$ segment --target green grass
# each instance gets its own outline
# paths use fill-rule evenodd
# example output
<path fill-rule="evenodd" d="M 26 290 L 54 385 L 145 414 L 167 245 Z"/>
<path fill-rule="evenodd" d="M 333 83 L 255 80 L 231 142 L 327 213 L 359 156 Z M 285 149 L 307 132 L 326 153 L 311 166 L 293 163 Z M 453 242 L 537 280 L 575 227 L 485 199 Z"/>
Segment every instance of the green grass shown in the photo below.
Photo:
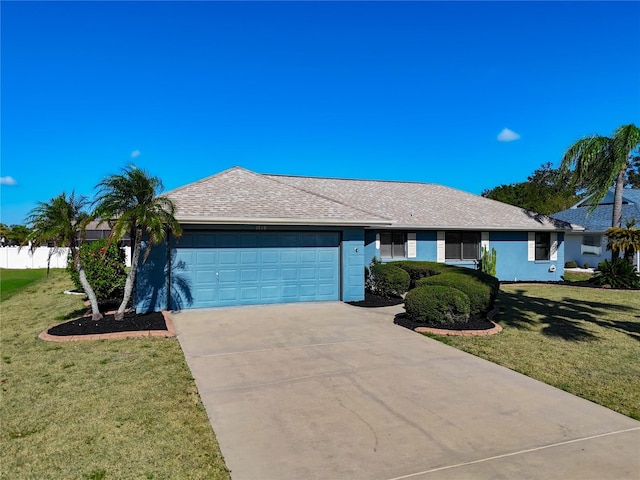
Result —
<path fill-rule="evenodd" d="M 604 290 L 580 287 L 551 285 L 514 285 L 502 285 L 498 300 L 500 313 L 495 319 L 504 329 L 502 333 L 487 337 L 446 337 L 445 343 L 602 405 L 636 419 L 640 419 L 640 294 L 636 291 Z"/>
<path fill-rule="evenodd" d="M 46 269 L 26 269 L 22 270 L 6 269 L 0 269 L 0 302 L 6 300 L 25 287 L 46 276 Z"/>
<path fill-rule="evenodd" d="M 3 478 L 22 479 L 56 478 L 91 479 L 229 479 L 229 475 L 177 339 L 152 338 L 55 343 L 40 341 L 36 335 L 59 319 L 77 316 L 85 310 L 81 298 L 61 293 L 72 286 L 65 271 L 52 271 L 50 278 L 42 278 L 2 303 L 2 330 L 0 368 L 0 387 L 3 391 L 0 406 L 0 460 Z"/>
<path fill-rule="evenodd" d="M 589 280 L 593 276 L 593 272 L 570 271 L 565 270 L 563 277 L 566 282 L 583 282 Z"/>

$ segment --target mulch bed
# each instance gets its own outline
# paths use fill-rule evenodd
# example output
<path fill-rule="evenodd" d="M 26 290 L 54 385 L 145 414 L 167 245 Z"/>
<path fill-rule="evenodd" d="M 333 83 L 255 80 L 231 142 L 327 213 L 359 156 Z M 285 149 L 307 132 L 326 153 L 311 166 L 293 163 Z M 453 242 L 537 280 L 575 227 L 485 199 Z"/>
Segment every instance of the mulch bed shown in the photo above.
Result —
<path fill-rule="evenodd" d="M 102 334 L 120 332 L 157 330 L 167 330 L 167 326 L 162 312 L 156 312 L 145 314 L 135 314 L 135 312 L 125 313 L 123 320 L 115 320 L 114 314 L 106 314 L 102 319 L 95 321 L 91 320 L 91 317 L 83 317 L 60 324 L 49 329 L 46 333 L 56 336 L 70 336 Z"/>
<path fill-rule="evenodd" d="M 365 299 L 361 301 L 345 302 L 351 305 L 360 307 L 371 308 L 382 307 L 399 305 L 404 303 L 404 299 L 397 297 L 383 297 L 373 294 L 369 292 L 365 292 Z"/>
<path fill-rule="evenodd" d="M 473 330 L 489 330 L 494 328 L 495 324 L 486 318 L 481 318 L 471 319 L 467 322 L 462 324 L 448 325 L 430 324 L 411 321 L 406 314 L 403 313 L 396 315 L 394 323 L 414 331 L 418 327 L 423 327 L 436 328 L 444 330 L 458 331 Z"/>

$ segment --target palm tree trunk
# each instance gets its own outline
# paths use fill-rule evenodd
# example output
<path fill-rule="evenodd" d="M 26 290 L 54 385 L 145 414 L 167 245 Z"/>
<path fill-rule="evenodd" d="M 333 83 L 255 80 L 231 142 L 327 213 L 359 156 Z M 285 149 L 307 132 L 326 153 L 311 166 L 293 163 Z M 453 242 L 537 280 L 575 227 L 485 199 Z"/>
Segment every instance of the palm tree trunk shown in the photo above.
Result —
<path fill-rule="evenodd" d="M 618 174 L 616 178 L 614 197 L 612 220 L 612 227 L 621 228 L 622 214 L 622 204 L 623 192 L 625 181 L 626 165 L 624 170 L 623 168 Z M 612 249 L 612 261 L 619 257 L 619 252 Z"/>
<path fill-rule="evenodd" d="M 131 261 L 131 267 L 126 278 L 122 303 L 119 307 L 115 315 L 115 320 L 122 320 L 124 317 L 124 313 L 131 297 L 136 275 L 141 246 L 141 235 L 137 231 L 134 237 L 134 244 Z"/>
<path fill-rule="evenodd" d="M 92 288 L 87 279 L 86 274 L 79 259 L 76 262 L 76 268 L 78 272 L 81 285 L 90 302 L 92 314 L 92 320 L 99 320 L 103 318 L 103 315 L 100 313 L 96 295 Z"/>

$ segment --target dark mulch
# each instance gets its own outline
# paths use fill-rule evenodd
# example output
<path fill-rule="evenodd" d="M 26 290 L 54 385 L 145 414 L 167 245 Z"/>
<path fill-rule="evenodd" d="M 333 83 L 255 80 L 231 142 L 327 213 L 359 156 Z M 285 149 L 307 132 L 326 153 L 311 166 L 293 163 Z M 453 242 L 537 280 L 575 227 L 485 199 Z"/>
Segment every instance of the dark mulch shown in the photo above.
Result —
<path fill-rule="evenodd" d="M 365 299 L 361 301 L 345 302 L 354 306 L 369 308 L 382 307 L 398 305 L 404 303 L 404 299 L 397 297 L 383 297 L 373 294 L 369 292 L 365 292 Z"/>
<path fill-rule="evenodd" d="M 437 324 L 431 324 L 415 322 L 409 319 L 409 317 L 403 313 L 396 315 L 394 322 L 396 324 L 412 330 L 418 327 L 426 327 L 457 331 L 468 330 L 487 330 L 493 328 L 494 324 L 486 318 L 481 318 L 471 319 L 465 323 L 445 326 Z"/>
<path fill-rule="evenodd" d="M 160 311 L 146 314 L 138 314 L 132 313 L 125 313 L 123 320 L 115 320 L 113 314 L 104 315 L 102 319 L 93 322 L 90 317 L 83 317 L 66 322 L 56 326 L 48 330 L 48 334 L 57 336 L 86 335 L 133 331 L 160 330 L 168 330 L 163 315 Z"/>

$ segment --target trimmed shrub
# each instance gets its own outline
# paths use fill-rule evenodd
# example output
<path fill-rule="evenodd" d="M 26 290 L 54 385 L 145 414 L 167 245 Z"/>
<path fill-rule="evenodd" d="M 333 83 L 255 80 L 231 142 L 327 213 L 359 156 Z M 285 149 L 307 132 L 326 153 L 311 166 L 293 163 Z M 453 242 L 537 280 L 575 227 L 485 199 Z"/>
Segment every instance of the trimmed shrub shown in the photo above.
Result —
<path fill-rule="evenodd" d="M 374 264 L 370 268 L 371 289 L 376 293 L 382 296 L 401 296 L 408 291 L 410 283 L 410 278 L 407 272 L 391 264 Z"/>
<path fill-rule="evenodd" d="M 586 262 L 585 262 L 583 266 L 584 269 L 586 269 L 590 268 L 590 263 Z"/>
<path fill-rule="evenodd" d="M 411 280 L 411 288 L 415 288 L 415 282 L 419 279 L 432 276 L 437 275 L 447 270 L 450 266 L 442 263 L 423 261 L 397 261 L 390 264 L 396 266 L 406 271 L 409 275 Z"/>
<path fill-rule="evenodd" d="M 467 295 L 470 303 L 470 315 L 477 316 L 485 313 L 490 310 L 495 298 L 492 293 L 492 286 L 473 276 L 462 274 L 459 272 L 449 272 L 438 275 L 421 279 L 416 282 L 416 288 L 422 287 L 428 285 L 436 285 L 445 286 L 457 289 Z"/>
<path fill-rule="evenodd" d="M 94 291 L 99 302 L 121 297 L 126 280 L 125 261 L 125 252 L 112 242 L 107 249 L 107 239 L 102 239 L 83 244 L 80 248 L 80 258 L 88 280 Z M 72 280 L 78 289 L 82 290 L 78 273 L 71 257 L 69 258 L 67 269 Z"/>
<path fill-rule="evenodd" d="M 633 265 L 629 264 L 625 259 L 619 258 L 612 261 L 606 260 L 600 263 L 591 280 L 596 284 L 602 286 L 607 286 L 618 289 L 636 289 L 640 288 L 640 275 Z"/>
<path fill-rule="evenodd" d="M 455 288 L 444 286 L 422 286 L 414 289 L 408 292 L 405 299 L 405 309 L 410 319 L 416 322 L 425 323 L 433 325 L 449 325 L 465 323 L 469 320 L 470 314 L 470 302 L 467 295 L 461 291 Z"/>
<path fill-rule="evenodd" d="M 572 260 L 573 261 L 569 261 L 565 262 L 565 268 L 577 268 L 578 266 L 577 262 Z"/>

